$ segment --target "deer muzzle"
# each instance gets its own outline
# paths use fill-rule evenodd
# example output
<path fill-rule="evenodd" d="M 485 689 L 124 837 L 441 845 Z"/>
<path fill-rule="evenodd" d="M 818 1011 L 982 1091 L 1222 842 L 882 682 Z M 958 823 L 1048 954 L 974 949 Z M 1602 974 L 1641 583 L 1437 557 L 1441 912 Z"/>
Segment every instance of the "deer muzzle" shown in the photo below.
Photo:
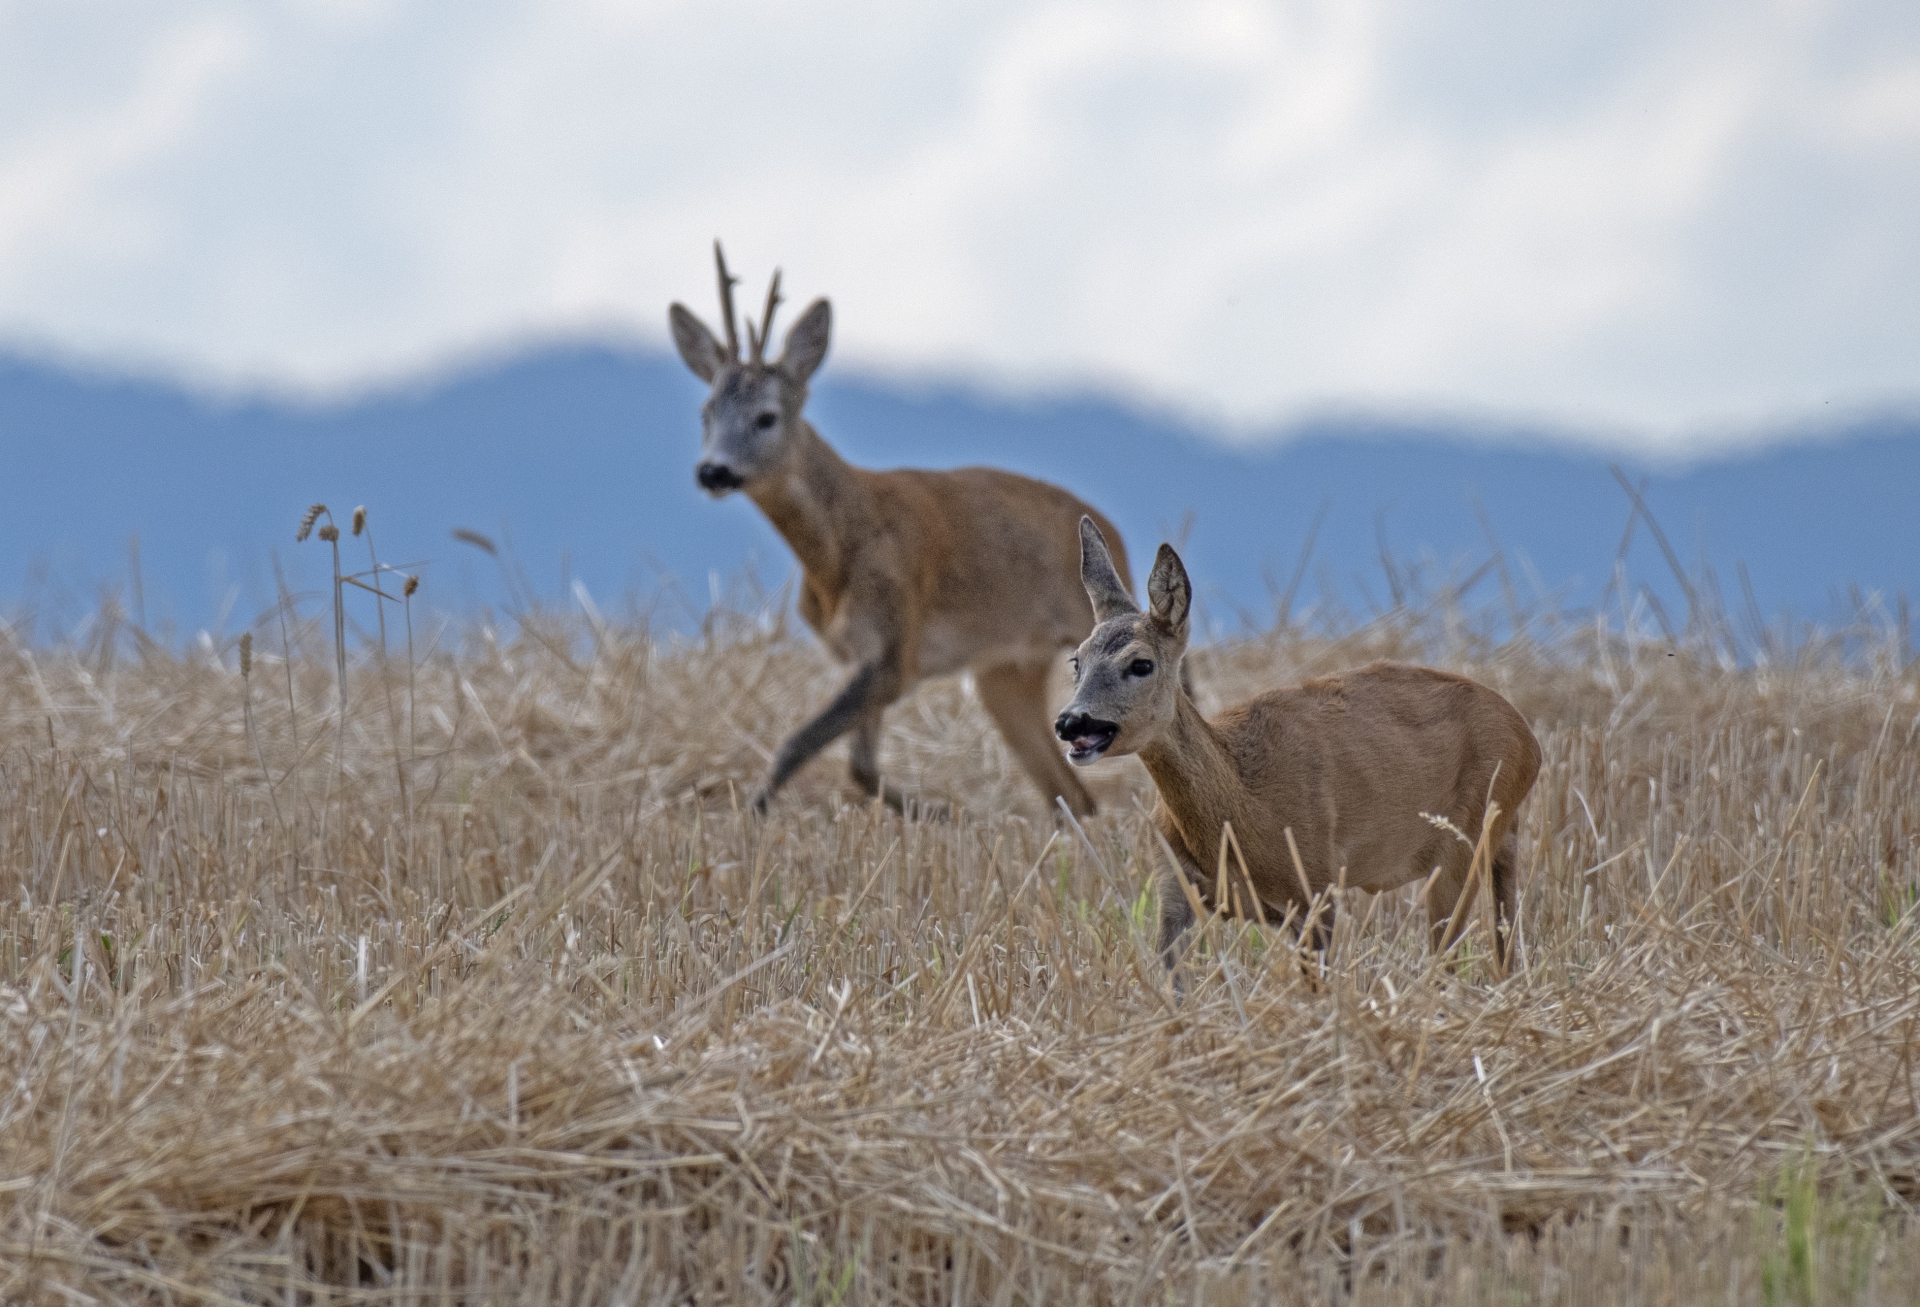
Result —
<path fill-rule="evenodd" d="M 1068 711 L 1061 714 L 1055 721 L 1055 734 L 1068 745 L 1068 760 L 1077 765 L 1085 765 L 1099 759 L 1112 744 L 1119 731 L 1118 724 L 1094 718 L 1086 714 Z"/>
<path fill-rule="evenodd" d="M 745 481 L 730 467 L 721 463 L 703 462 L 696 468 L 696 479 L 700 487 L 710 493 L 717 496 L 744 487 Z"/>

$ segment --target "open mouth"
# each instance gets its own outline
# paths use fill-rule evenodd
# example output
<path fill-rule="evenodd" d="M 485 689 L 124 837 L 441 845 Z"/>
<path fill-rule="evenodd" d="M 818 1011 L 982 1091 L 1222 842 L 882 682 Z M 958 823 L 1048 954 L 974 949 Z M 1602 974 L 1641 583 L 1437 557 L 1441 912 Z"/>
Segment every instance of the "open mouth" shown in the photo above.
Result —
<path fill-rule="evenodd" d="M 1117 727 L 1100 723 L 1087 723 L 1082 729 L 1066 739 L 1069 761 L 1077 765 L 1084 765 L 1100 759 L 1112 744 L 1117 734 Z"/>

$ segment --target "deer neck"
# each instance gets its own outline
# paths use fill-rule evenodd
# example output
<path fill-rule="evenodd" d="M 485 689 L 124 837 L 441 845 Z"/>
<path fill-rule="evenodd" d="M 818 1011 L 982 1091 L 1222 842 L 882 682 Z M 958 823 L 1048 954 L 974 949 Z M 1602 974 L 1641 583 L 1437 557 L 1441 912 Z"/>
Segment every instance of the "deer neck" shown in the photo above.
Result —
<path fill-rule="evenodd" d="M 865 490 L 853 468 L 802 418 L 786 459 L 777 470 L 750 483 L 746 491 L 792 548 L 806 572 L 827 577 L 837 577 L 845 562 L 848 525 L 861 517 Z"/>
<path fill-rule="evenodd" d="M 1161 737 L 1139 751 L 1139 757 L 1153 779 L 1162 802 L 1188 844 L 1188 851 L 1201 867 L 1210 871 L 1217 863 L 1223 825 L 1230 822 L 1243 839 L 1246 789 L 1233 759 L 1220 738 L 1184 692 L 1179 693 L 1173 726 Z"/>

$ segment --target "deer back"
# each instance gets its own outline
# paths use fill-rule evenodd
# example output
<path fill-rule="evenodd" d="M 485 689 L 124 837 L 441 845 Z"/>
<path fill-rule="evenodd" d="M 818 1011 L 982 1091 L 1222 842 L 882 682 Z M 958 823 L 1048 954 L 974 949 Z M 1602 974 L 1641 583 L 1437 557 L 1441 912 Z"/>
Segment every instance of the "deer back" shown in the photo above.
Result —
<path fill-rule="evenodd" d="M 1218 714 L 1211 723 L 1238 776 L 1243 816 L 1234 826 L 1243 847 L 1258 848 L 1261 876 L 1290 900 L 1299 880 L 1285 836 L 1290 828 L 1309 882 L 1316 891 L 1344 876 L 1347 886 L 1372 890 L 1391 889 L 1423 875 L 1437 860 L 1433 850 L 1456 836 L 1429 819 L 1441 817 L 1470 839 L 1477 839 L 1489 801 L 1510 819 L 1535 782 L 1541 751 L 1524 718 L 1501 695 L 1464 677 L 1424 668 L 1376 663 L 1363 669 L 1268 693 Z"/>
<path fill-rule="evenodd" d="M 864 488 L 859 510 L 838 524 L 845 562 L 836 575 L 808 585 L 819 597 L 823 630 L 877 608 L 910 607 L 920 675 L 942 675 L 974 664 L 1047 660 L 1083 638 L 1093 625 L 1092 608 L 1079 583 L 1075 523 L 1092 510 L 1060 487 L 999 469 L 974 467 L 945 471 L 854 471 Z"/>

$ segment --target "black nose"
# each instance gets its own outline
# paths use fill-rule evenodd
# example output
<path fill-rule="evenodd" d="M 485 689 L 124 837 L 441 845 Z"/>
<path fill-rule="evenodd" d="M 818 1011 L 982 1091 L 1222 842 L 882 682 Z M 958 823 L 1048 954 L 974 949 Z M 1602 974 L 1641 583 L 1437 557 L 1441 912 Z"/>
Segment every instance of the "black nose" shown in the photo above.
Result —
<path fill-rule="evenodd" d="M 709 491 L 739 489 L 745 482 L 728 465 L 710 462 L 702 462 L 696 470 L 696 479 L 701 488 Z"/>
<path fill-rule="evenodd" d="M 1096 726 L 1095 720 L 1083 713 L 1062 712 L 1058 717 L 1054 725 L 1056 736 L 1063 741 L 1070 741 L 1076 738 L 1094 733 Z"/>

